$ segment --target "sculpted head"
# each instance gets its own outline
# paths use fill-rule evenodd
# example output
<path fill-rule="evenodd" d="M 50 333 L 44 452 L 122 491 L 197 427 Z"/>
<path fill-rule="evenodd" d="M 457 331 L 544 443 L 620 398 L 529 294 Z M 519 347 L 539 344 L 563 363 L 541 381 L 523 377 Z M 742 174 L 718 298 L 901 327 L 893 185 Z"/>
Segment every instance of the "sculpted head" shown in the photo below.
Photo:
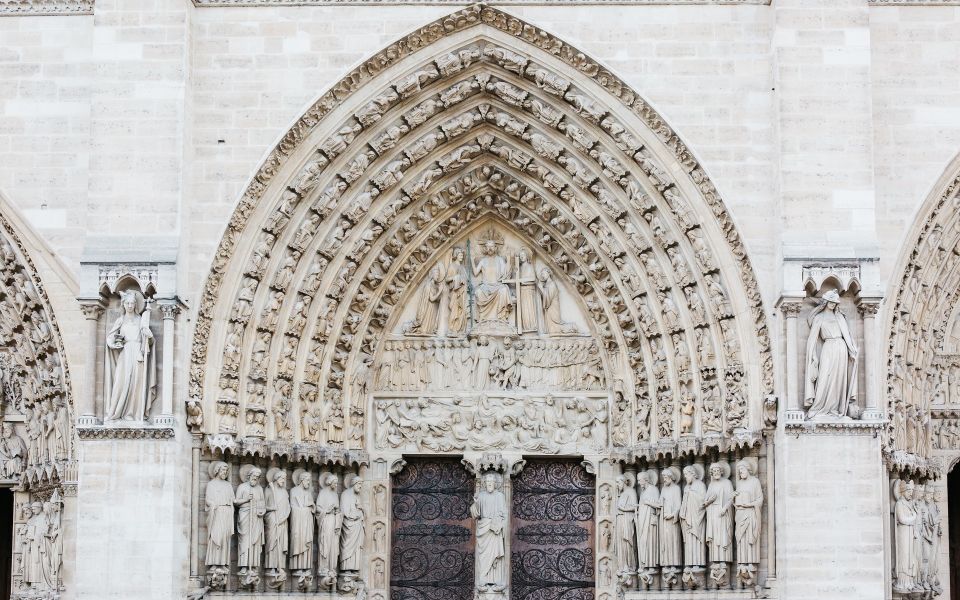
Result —
<path fill-rule="evenodd" d="M 683 469 L 683 473 L 685 480 L 688 485 L 700 479 L 699 474 L 696 469 L 693 465 L 688 465 Z"/>
<path fill-rule="evenodd" d="M 483 246 L 484 254 L 488 256 L 493 256 L 496 252 L 496 245 L 495 241 L 491 240 L 485 241 Z"/>
<path fill-rule="evenodd" d="M 40 501 L 36 501 L 30 504 L 30 508 L 33 515 L 40 515 L 43 510 L 43 505 Z"/>
<path fill-rule="evenodd" d="M 2 428 L 2 433 L 4 438 L 8 438 L 12 437 L 13 433 L 13 428 L 12 424 L 8 422 L 4 422 Z"/>
<path fill-rule="evenodd" d="M 497 479 L 496 475 L 492 473 L 488 473 L 483 477 L 484 489 L 489 493 L 495 492 L 497 485 Z"/>
<path fill-rule="evenodd" d="M 286 483 L 286 472 L 281 470 L 274 475 L 273 481 L 277 487 L 285 487 Z"/>
<path fill-rule="evenodd" d="M 261 477 L 262 473 L 260 469 L 256 467 L 253 467 L 248 474 L 248 483 L 252 486 L 258 485 Z"/>
<path fill-rule="evenodd" d="M 626 481 L 625 477 L 622 475 L 618 476 L 617 475 L 616 482 L 617 490 L 621 492 L 625 489 Z"/>
<path fill-rule="evenodd" d="M 912 500 L 914 496 L 915 486 L 913 481 L 909 481 L 902 485 L 902 490 L 903 498 L 907 500 Z"/>
<path fill-rule="evenodd" d="M 464 258 L 465 254 L 463 247 L 455 247 L 452 252 L 452 257 L 454 262 L 462 262 Z"/>
<path fill-rule="evenodd" d="M 137 306 L 137 299 L 135 293 L 132 291 L 126 291 L 121 296 L 121 305 L 125 314 L 134 314 Z"/>
<path fill-rule="evenodd" d="M 722 478 L 723 474 L 723 470 L 719 463 L 712 463 L 709 469 L 710 476 L 713 481 L 718 481 Z"/>
<path fill-rule="evenodd" d="M 362 487 L 363 481 L 359 476 L 354 476 L 352 480 L 348 486 L 353 489 L 354 492 L 358 494 L 362 491 Z"/>

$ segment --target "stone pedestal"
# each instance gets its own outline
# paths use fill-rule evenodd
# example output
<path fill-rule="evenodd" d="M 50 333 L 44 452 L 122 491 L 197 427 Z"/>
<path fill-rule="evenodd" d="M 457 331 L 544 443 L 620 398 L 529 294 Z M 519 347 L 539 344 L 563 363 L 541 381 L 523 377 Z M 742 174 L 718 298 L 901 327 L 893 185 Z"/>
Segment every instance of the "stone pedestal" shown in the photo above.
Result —
<path fill-rule="evenodd" d="M 788 429 L 778 439 L 777 476 L 778 586 L 781 600 L 797 600 L 815 598 L 822 600 L 870 600 L 885 597 L 884 520 L 884 501 L 887 478 L 881 458 L 881 439 L 876 429 L 869 426 L 846 424 L 846 429 L 832 428 L 822 425 Z"/>

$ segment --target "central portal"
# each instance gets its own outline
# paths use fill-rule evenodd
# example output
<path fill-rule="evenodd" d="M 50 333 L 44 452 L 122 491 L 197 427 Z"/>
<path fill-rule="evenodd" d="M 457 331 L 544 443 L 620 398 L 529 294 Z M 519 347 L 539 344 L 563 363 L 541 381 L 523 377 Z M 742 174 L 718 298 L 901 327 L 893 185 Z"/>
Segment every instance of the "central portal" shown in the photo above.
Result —
<path fill-rule="evenodd" d="M 594 596 L 594 563 L 593 542 L 595 509 L 593 478 L 577 460 L 536 459 L 528 461 L 519 475 L 514 479 L 512 505 L 511 568 L 511 595 L 513 600 L 592 600 Z"/>

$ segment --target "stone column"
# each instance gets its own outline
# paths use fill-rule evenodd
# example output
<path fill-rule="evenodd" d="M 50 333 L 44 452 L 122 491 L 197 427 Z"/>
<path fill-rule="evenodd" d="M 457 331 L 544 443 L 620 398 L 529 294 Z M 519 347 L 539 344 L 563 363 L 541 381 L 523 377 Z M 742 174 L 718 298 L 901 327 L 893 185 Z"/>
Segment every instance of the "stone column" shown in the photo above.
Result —
<path fill-rule="evenodd" d="M 785 385 L 786 402 L 785 419 L 787 423 L 794 422 L 801 422 L 805 419 L 799 396 L 799 380 L 800 374 L 798 352 L 797 322 L 802 304 L 800 301 L 785 301 L 780 304 L 779 308 L 786 322 L 785 358 L 786 362 L 785 369 L 786 387 Z"/>
<path fill-rule="evenodd" d="M 87 356 L 89 363 L 86 370 L 83 393 L 79 396 L 79 405 L 77 409 L 77 422 L 79 427 L 87 427 L 99 425 L 99 420 L 96 414 L 96 407 L 97 373 L 101 370 L 97 368 L 99 320 L 104 311 L 103 305 L 99 301 L 87 302 L 81 302 L 81 308 L 87 323 Z"/>
<path fill-rule="evenodd" d="M 879 309 L 879 302 L 862 300 L 858 304 L 858 308 L 863 320 L 863 349 L 859 360 L 863 361 L 865 370 L 864 397 L 864 409 L 861 420 L 884 420 L 884 414 L 879 404 L 877 389 L 877 362 L 882 357 L 877 344 L 876 321 L 876 316 Z"/>
<path fill-rule="evenodd" d="M 163 323 L 162 336 L 161 375 L 161 412 L 155 419 L 155 425 L 162 426 L 172 426 L 175 422 L 173 410 L 173 374 L 175 323 L 176 316 L 181 310 L 176 300 L 159 303 L 159 307 L 162 314 Z"/>

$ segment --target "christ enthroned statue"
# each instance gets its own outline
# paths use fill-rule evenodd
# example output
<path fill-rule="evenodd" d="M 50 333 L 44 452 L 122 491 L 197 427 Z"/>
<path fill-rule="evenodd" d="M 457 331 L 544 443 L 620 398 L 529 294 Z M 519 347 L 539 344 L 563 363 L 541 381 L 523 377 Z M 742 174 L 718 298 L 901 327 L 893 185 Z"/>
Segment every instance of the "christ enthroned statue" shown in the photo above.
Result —
<path fill-rule="evenodd" d="M 475 283 L 475 303 L 478 329 L 484 332 L 495 333 L 500 332 L 511 333 L 513 329 L 510 322 L 510 316 L 513 310 L 513 300 L 509 286 L 505 281 L 510 275 L 510 265 L 506 258 L 498 253 L 498 242 L 490 233 L 481 243 L 482 253 L 481 257 L 472 262 L 472 272 Z"/>

